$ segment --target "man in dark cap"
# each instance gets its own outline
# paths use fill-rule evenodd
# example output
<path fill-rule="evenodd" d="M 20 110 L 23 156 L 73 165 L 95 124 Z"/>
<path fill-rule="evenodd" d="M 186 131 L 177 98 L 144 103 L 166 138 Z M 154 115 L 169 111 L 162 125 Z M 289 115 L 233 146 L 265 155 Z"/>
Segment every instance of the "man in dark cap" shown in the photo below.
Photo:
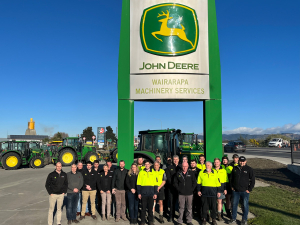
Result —
<path fill-rule="evenodd" d="M 241 156 L 240 158 L 239 156 L 239 163 L 238 165 L 233 167 L 231 175 L 230 182 L 232 189 L 233 193 L 233 203 L 232 218 L 229 223 L 230 224 L 236 223 L 237 212 L 238 204 L 240 199 L 240 197 L 243 202 L 244 207 L 241 225 L 247 225 L 248 212 L 249 208 L 249 194 L 252 190 L 254 188 L 255 182 L 255 177 L 253 169 L 247 165 L 246 164 L 247 162 L 245 157 Z"/>

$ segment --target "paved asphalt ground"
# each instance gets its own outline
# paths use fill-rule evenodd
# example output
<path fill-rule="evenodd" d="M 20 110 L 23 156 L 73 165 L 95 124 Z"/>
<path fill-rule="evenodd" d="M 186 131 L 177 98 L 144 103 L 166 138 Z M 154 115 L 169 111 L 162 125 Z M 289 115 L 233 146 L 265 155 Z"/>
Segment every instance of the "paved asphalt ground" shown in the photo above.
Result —
<path fill-rule="evenodd" d="M 17 170 L 11 171 L 0 169 L 0 225 L 34 225 L 47 224 L 48 202 L 48 195 L 44 186 L 47 175 L 55 169 L 54 165 L 49 165 L 41 169 L 22 168 Z M 266 148 L 262 149 L 256 148 L 247 148 L 246 152 L 241 154 L 249 158 L 255 158 L 255 157 L 272 159 L 287 164 L 290 162 L 290 149 L 286 149 Z M 97 214 L 98 219 L 95 221 L 88 217 L 79 223 L 84 225 L 89 224 L 115 224 L 114 220 L 102 222 L 99 215 Z M 62 215 L 62 224 L 67 224 L 66 215 L 66 210 L 64 205 Z M 193 220 L 194 225 L 198 225 L 199 221 L 197 220 Z M 63 170 L 67 172 L 71 169 L 64 167 Z M 130 223 L 122 221 L 120 225 Z M 218 222 L 219 225 L 227 224 L 223 222 Z M 169 225 L 174 224 L 165 222 L 165 225 Z M 232 157 L 232 153 L 228 153 L 229 157 Z M 250 213 L 249 218 L 254 217 Z M 225 222 L 229 221 L 225 216 Z M 240 214 L 237 220 L 241 219 Z M 156 220 L 155 224 L 159 224 Z"/>
<path fill-rule="evenodd" d="M 245 152 L 238 152 L 236 153 L 240 156 L 242 155 L 246 157 L 247 158 L 264 158 L 276 161 L 286 165 L 289 164 L 291 164 L 291 148 L 274 148 L 276 147 L 271 148 L 267 147 L 268 148 L 251 147 L 247 147 Z M 229 159 L 231 160 L 234 153 L 229 153 L 225 152 L 224 154 L 228 154 Z"/>

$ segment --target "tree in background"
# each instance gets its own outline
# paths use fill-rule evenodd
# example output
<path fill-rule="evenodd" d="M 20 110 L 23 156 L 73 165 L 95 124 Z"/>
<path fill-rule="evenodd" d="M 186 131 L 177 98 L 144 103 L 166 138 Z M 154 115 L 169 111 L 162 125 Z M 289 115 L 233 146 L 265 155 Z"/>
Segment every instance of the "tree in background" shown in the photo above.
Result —
<path fill-rule="evenodd" d="M 94 131 L 93 133 L 92 127 L 86 127 L 88 128 L 84 129 L 82 135 L 81 133 L 81 138 L 85 137 L 86 139 L 86 141 L 91 141 L 93 140 L 92 137 L 95 136 Z"/>
<path fill-rule="evenodd" d="M 239 138 L 238 140 L 239 140 L 245 144 L 245 145 L 249 145 L 247 144 L 249 143 L 247 139 L 245 139 L 241 134 Z"/>
<path fill-rule="evenodd" d="M 249 141 L 252 145 L 257 147 L 258 145 L 259 147 L 259 142 L 255 139 L 250 139 Z"/>
<path fill-rule="evenodd" d="M 113 133 L 113 129 L 109 126 L 107 126 L 106 129 L 106 140 L 111 139 L 113 143 L 114 142 L 117 140 L 115 133 Z"/>

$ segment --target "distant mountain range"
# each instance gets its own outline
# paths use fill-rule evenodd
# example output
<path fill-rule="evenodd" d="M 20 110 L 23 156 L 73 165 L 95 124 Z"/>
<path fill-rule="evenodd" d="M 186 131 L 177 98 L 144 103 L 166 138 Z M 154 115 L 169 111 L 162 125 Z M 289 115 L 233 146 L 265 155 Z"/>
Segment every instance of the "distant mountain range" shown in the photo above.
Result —
<path fill-rule="evenodd" d="M 267 138 L 270 134 L 257 135 L 253 134 L 254 135 L 246 134 L 223 134 L 222 137 L 223 140 L 238 140 L 240 137 L 241 136 L 246 139 L 248 140 L 250 139 L 254 139 L 258 140 Z M 300 139 L 300 134 L 286 133 L 281 133 L 281 135 L 284 135 L 292 139 L 296 139 L 296 140 Z M 203 135 L 198 135 L 198 139 L 202 139 L 203 141 Z"/>

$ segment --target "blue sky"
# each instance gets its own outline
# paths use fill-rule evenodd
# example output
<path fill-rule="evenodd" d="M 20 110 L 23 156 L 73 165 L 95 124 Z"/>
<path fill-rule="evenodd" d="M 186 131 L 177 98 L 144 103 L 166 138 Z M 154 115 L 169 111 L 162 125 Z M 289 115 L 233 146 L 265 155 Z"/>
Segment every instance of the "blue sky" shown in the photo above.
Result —
<path fill-rule="evenodd" d="M 112 126 L 115 131 L 117 124 L 117 73 L 121 10 L 121 0 L 104 1 L 100 0 L 54 0 L 50 1 L 28 0 L 1 0 L 0 5 L 0 67 L 2 107 L 0 107 L 0 137 L 4 137 L 8 134 L 24 134 L 27 127 L 27 123 L 31 117 L 36 121 L 37 134 L 52 134 L 58 131 L 66 132 L 72 136 L 80 133 L 88 126 L 92 126 L 95 132 L 97 126 Z M 300 132 L 300 41 L 300 1 L 259 0 L 216 0 L 222 76 L 223 131 L 229 133 Z M 159 103 L 137 102 L 135 106 L 135 135 L 139 130 L 154 129 L 165 128 L 180 128 L 186 132 L 203 133 L 203 108 L 201 102 L 177 103 Z"/>

